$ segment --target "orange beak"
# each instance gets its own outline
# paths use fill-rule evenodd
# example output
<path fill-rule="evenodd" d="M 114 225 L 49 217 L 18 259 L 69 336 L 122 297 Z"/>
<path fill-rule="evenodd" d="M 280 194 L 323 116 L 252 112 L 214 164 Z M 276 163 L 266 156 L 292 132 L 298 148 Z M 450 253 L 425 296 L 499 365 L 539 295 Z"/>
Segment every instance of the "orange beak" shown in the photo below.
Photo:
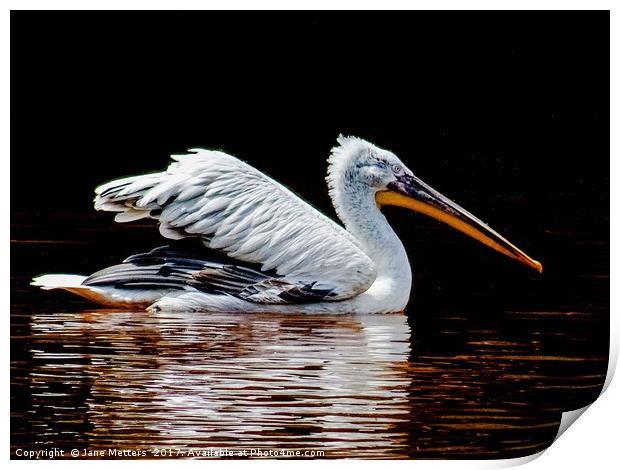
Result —
<path fill-rule="evenodd" d="M 542 264 L 530 257 L 476 217 L 429 186 L 413 175 L 403 175 L 388 186 L 388 190 L 376 192 L 376 201 L 378 206 L 389 205 L 404 207 L 431 217 L 444 223 L 488 246 L 493 249 L 534 269 L 541 273 L 543 269 Z"/>

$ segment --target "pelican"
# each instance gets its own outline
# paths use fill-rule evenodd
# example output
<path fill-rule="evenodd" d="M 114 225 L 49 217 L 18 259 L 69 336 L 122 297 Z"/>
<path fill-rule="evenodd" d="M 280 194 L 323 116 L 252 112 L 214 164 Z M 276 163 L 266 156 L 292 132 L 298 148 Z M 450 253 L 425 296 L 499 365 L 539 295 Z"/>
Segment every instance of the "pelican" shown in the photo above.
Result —
<path fill-rule="evenodd" d="M 109 267 L 88 276 L 54 274 L 35 277 L 31 283 L 44 289 L 63 289 L 104 305 L 120 308 L 146 308 L 151 311 L 348 313 L 386 313 L 403 311 L 410 297 L 412 274 L 405 248 L 379 209 L 387 205 L 404 207 L 439 220 L 495 250 L 540 272 L 541 265 L 480 220 L 415 176 L 395 154 L 359 138 L 341 136 L 328 159 L 327 185 L 335 210 L 344 227 L 325 216 L 285 187 L 246 163 L 221 151 L 190 149 L 186 155 L 174 155 L 167 171 L 115 180 L 95 188 L 95 210 L 116 212 L 115 221 L 123 223 L 148 218 L 158 221 L 161 235 L 170 240 L 169 244 L 128 258 L 120 264 Z"/>

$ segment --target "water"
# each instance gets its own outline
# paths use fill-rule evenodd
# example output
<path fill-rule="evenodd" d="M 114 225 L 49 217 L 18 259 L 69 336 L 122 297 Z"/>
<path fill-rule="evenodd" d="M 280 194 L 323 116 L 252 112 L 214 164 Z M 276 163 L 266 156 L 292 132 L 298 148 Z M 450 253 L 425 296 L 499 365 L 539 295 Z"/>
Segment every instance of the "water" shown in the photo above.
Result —
<path fill-rule="evenodd" d="M 223 448 L 231 452 L 301 451 L 309 457 L 432 458 L 506 458 L 531 454 L 547 447 L 555 437 L 562 411 L 582 407 L 597 396 L 606 377 L 608 336 L 608 246 L 591 238 L 585 243 L 569 234 L 550 235 L 541 242 L 551 266 L 542 278 L 492 257 L 483 270 L 498 271 L 466 278 L 463 267 L 446 268 L 467 243 L 429 225 L 432 237 L 407 240 L 419 247 L 442 245 L 443 256 L 419 254 L 414 295 L 407 314 L 320 316 L 124 312 L 97 309 L 65 293 L 39 292 L 28 287 L 28 278 L 41 272 L 86 272 L 141 248 L 155 246 L 157 237 L 139 226 L 119 232 L 107 227 L 110 221 L 72 216 L 32 221 L 25 216 L 13 217 L 12 269 L 11 432 L 12 457 L 18 449 L 47 449 L 105 451 L 112 449 L 143 451 L 142 458 L 189 456 L 210 457 L 203 453 Z M 567 275 L 564 253 L 571 248 L 571 260 L 589 259 Z M 480 252 L 474 252 L 464 263 L 477 258 Z M 76 229 L 67 232 L 68 219 Z"/>

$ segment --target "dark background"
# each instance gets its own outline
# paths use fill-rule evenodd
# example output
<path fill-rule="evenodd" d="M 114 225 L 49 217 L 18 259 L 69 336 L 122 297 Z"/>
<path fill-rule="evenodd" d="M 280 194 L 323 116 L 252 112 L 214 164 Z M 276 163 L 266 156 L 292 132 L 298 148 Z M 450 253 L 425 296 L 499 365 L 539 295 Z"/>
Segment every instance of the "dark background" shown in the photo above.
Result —
<path fill-rule="evenodd" d="M 608 191 L 609 72 L 608 17 L 607 12 L 537 13 L 418 12 L 382 13 L 207 13 L 20 12 L 12 14 L 12 207 L 19 211 L 90 211 L 94 185 L 122 175 L 161 169 L 167 164 L 169 154 L 195 146 L 224 149 L 275 176 L 323 208 L 328 206 L 323 181 L 325 160 L 338 133 L 358 135 L 397 153 L 415 172 L 454 197 L 475 194 L 483 199 L 523 197 L 536 208 L 532 225 L 523 229 L 531 235 L 554 209 L 544 195 L 554 192 L 569 197 L 576 210 L 595 204 L 606 204 Z"/>
<path fill-rule="evenodd" d="M 395 208 L 386 208 L 388 218 L 405 243 L 414 270 L 414 291 L 408 310 L 412 332 L 412 362 L 431 356 L 455 356 L 472 351 L 469 341 L 481 331 L 492 331 L 495 338 L 531 339 L 532 332 L 543 334 L 540 349 L 527 354 L 599 358 L 596 362 L 541 362 L 541 371 L 567 388 L 537 388 L 535 373 L 528 383 L 527 417 L 559 419 L 560 410 L 580 408 L 597 397 L 607 364 L 609 295 L 609 12 L 334 12 L 222 12 L 13 12 L 11 16 L 11 234 L 12 304 L 21 310 L 63 302 L 63 308 L 85 308 L 89 304 L 68 294 L 42 292 L 27 285 L 34 274 L 58 272 L 89 273 L 163 242 L 154 228 L 138 224 L 114 224 L 112 214 L 95 213 L 92 204 L 94 187 L 112 178 L 165 169 L 170 155 L 197 146 L 222 149 L 263 170 L 333 217 L 325 185 L 326 159 L 339 133 L 357 135 L 395 152 L 418 176 L 484 220 L 545 266 L 542 276 L 425 217 Z M 25 339 L 13 343 L 12 358 L 28 357 L 28 316 L 15 316 L 16 331 Z M 490 379 L 487 393 L 499 400 L 521 391 L 512 384 L 494 384 Z M 554 437 L 555 429 L 526 431 L 545 446 Z M 497 446 L 493 433 L 488 445 Z"/>

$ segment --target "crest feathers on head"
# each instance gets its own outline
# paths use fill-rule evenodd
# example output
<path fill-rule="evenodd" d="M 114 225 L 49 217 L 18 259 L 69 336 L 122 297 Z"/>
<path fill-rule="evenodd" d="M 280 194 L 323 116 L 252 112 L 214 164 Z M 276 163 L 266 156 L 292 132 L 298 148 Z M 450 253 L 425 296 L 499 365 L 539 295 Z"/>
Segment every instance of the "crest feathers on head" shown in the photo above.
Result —
<path fill-rule="evenodd" d="M 368 148 L 373 148 L 372 144 L 360 138 L 352 136 L 346 136 L 339 134 L 337 141 L 339 145 L 332 147 L 328 162 L 328 173 L 326 178 L 330 191 L 334 188 L 335 182 L 338 177 L 344 173 L 345 168 L 349 165 L 351 158 L 358 154 L 361 149 Z"/>
<path fill-rule="evenodd" d="M 360 138 L 352 136 L 344 136 L 343 134 L 339 134 L 337 141 L 339 145 L 332 148 L 328 162 L 330 166 L 336 164 L 338 160 L 346 159 L 350 156 L 356 153 L 356 151 L 364 147 L 372 147 L 372 144 Z"/>

